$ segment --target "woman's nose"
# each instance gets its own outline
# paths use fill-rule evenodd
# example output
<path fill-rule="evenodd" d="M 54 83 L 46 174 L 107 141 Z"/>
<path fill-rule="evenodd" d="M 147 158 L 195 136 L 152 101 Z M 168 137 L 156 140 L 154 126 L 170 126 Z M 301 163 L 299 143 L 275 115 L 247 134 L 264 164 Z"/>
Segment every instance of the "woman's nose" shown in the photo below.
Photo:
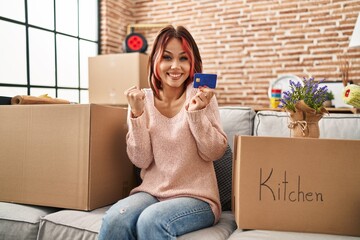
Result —
<path fill-rule="evenodd" d="M 180 64 L 178 60 L 174 60 L 172 63 L 171 68 L 174 69 L 180 68 Z"/>

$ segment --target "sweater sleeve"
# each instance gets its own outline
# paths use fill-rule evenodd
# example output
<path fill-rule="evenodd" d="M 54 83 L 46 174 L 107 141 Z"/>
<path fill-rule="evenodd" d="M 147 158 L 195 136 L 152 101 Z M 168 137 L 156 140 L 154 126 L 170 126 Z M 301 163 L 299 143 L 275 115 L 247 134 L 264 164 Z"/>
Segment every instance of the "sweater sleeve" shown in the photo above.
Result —
<path fill-rule="evenodd" d="M 197 146 L 199 155 L 206 161 L 214 161 L 220 158 L 224 153 L 226 149 L 227 145 L 227 137 L 221 126 L 220 117 L 217 101 L 215 95 L 211 101 L 209 105 L 205 108 L 201 110 L 195 111 L 187 111 L 189 125 L 192 133 L 196 141 Z"/>
<path fill-rule="evenodd" d="M 140 168 L 146 168 L 150 165 L 153 160 L 152 148 L 150 138 L 149 130 L 147 126 L 147 114 L 146 109 L 142 115 L 136 118 L 132 118 L 131 115 L 130 109 L 129 107 L 128 120 L 128 125 L 129 129 L 126 137 L 127 147 L 127 153 L 130 159 L 134 165 Z"/>

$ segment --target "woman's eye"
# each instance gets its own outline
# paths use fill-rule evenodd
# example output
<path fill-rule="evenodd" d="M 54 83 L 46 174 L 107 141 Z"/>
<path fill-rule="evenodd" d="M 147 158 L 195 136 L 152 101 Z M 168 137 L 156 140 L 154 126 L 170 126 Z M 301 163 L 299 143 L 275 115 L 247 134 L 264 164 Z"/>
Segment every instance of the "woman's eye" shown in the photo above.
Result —
<path fill-rule="evenodd" d="M 182 57 L 180 57 L 180 61 L 187 61 L 188 59 L 188 57 L 184 56 Z"/>
<path fill-rule="evenodd" d="M 167 55 L 163 55 L 163 59 L 166 60 L 171 60 L 171 56 Z"/>

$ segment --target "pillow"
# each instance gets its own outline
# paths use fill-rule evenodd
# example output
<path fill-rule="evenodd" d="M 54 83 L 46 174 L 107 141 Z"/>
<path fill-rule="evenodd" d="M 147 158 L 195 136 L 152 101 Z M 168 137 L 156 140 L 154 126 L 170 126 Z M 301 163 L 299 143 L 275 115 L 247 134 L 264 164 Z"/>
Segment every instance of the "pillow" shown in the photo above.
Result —
<path fill-rule="evenodd" d="M 215 161 L 214 162 L 214 166 L 218 185 L 220 197 L 221 206 L 223 211 L 230 211 L 231 209 L 231 204 L 232 182 L 232 160 L 233 156 L 232 151 L 230 145 L 228 145 L 226 150 L 223 156 L 219 159 Z"/>
<path fill-rule="evenodd" d="M 233 146 L 234 135 L 252 135 L 253 131 L 253 121 L 255 116 L 255 112 L 252 108 L 248 107 L 232 107 L 229 106 L 225 107 L 219 107 L 219 111 L 221 122 L 223 129 L 227 136 L 228 142 L 233 151 L 234 144 Z"/>

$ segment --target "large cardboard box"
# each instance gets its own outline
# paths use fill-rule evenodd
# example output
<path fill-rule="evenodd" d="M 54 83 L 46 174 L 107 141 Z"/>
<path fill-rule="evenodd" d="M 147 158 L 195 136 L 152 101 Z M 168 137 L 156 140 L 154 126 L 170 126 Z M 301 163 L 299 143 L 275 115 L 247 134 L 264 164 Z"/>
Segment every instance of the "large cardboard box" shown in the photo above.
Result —
<path fill-rule="evenodd" d="M 244 136 L 236 136 L 235 143 L 233 174 L 233 208 L 238 227 L 242 229 L 255 229 L 323 233 L 360 236 L 360 140 L 346 140 L 324 139 L 266 137 Z"/>
<path fill-rule="evenodd" d="M 129 191 L 134 187 L 134 175 L 133 166 L 126 153 L 126 139 L 127 127 L 126 120 L 127 112 L 126 108 L 115 107 L 91 104 L 84 104 L 74 105 L 22 105 L 0 106 L 0 201 L 39 205 L 82 210 L 90 210 L 110 204 L 128 195 Z"/>
<path fill-rule="evenodd" d="M 137 86 L 141 88 L 145 88 L 149 87 L 147 77 L 147 69 L 148 55 L 141 53 L 136 52 L 132 53 L 114 54 L 100 55 L 89 58 L 89 103 L 123 105 L 127 105 L 127 100 L 124 91 L 133 86 Z"/>

